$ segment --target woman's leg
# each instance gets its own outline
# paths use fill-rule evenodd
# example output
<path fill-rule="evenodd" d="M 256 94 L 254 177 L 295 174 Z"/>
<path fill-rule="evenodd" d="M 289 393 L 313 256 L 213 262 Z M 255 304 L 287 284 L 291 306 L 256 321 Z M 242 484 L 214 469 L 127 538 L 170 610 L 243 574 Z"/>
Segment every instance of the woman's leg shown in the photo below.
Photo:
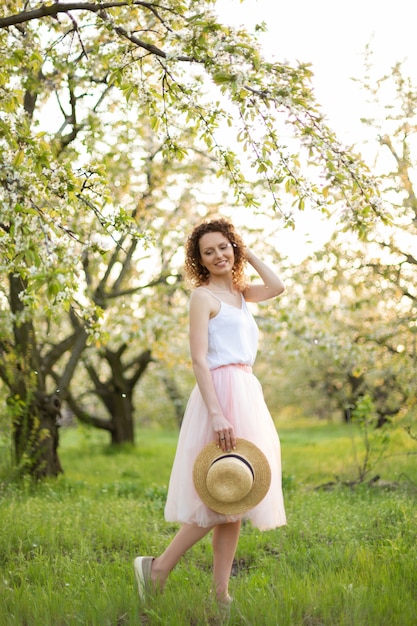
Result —
<path fill-rule="evenodd" d="M 154 587 L 162 589 L 164 586 L 169 574 L 184 554 L 196 543 L 206 535 L 210 531 L 212 527 L 201 527 L 195 524 L 184 524 L 180 529 L 166 549 L 160 556 L 155 558 L 152 563 L 151 576 L 151 580 Z"/>
<path fill-rule="evenodd" d="M 223 601 L 228 599 L 228 588 L 231 571 L 239 537 L 241 524 L 240 520 L 235 522 L 217 525 L 214 529 L 213 534 L 213 585 L 217 600 Z"/>

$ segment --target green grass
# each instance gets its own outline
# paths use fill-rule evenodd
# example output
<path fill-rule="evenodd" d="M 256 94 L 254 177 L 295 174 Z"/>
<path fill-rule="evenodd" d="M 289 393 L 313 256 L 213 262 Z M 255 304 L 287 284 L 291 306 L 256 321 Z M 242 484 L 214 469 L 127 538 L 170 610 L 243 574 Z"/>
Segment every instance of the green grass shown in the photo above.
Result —
<path fill-rule="evenodd" d="M 61 456 L 66 475 L 35 486 L 29 482 L 0 482 L 0 625 L 5 626 L 92 626 L 153 624 L 194 626 L 219 623 L 210 595 L 211 571 L 211 551 L 210 536 L 195 546 L 174 569 L 164 594 L 139 605 L 131 562 L 137 554 L 155 554 L 163 549 L 177 528 L 163 520 L 163 506 L 177 438 L 177 432 L 140 431 L 137 446 L 111 450 L 100 433 L 80 428 L 62 433 Z M 374 469 L 387 481 L 396 481 L 397 485 L 345 487 L 316 490 L 315 486 L 333 480 L 336 474 L 344 479 L 355 474 L 350 435 L 346 426 L 307 423 L 295 427 L 284 424 L 280 430 L 283 453 L 285 497 L 288 520 L 288 527 L 262 533 L 244 524 L 232 576 L 231 592 L 235 599 L 229 624 L 261 626 L 415 626 L 417 611 L 417 506 L 417 465 L 413 456 L 391 456 Z M 397 434 L 394 451 L 404 451 L 413 442 Z"/>

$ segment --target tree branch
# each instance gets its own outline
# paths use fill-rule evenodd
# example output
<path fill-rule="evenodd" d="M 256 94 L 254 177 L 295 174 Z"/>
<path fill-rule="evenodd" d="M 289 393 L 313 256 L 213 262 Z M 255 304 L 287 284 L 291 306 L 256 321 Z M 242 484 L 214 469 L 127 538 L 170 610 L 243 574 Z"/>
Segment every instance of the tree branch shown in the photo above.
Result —
<path fill-rule="evenodd" d="M 126 254 L 126 257 L 123 263 L 118 276 L 115 280 L 113 284 L 111 289 L 111 293 L 118 293 L 124 278 L 127 274 L 130 268 L 133 255 L 137 247 L 138 242 L 138 238 L 133 238 L 130 246 Z"/>
<path fill-rule="evenodd" d="M 43 358 L 43 365 L 46 373 L 49 373 L 53 366 L 66 351 L 70 349 L 73 345 L 77 336 L 76 331 L 74 333 L 68 336 L 60 342 L 58 344 L 54 344 L 47 354 Z"/>
<path fill-rule="evenodd" d="M 133 3 L 126 1 L 117 1 L 97 4 L 90 2 L 57 2 L 51 5 L 43 5 L 39 8 L 28 11 L 23 11 L 17 14 L 2 18 L 0 18 L 0 28 L 5 28 L 19 24 L 26 23 L 33 20 L 38 20 L 44 17 L 55 17 L 60 13 L 67 13 L 72 10 L 77 10 L 90 11 L 96 13 L 104 11 L 107 9 L 131 5 Z M 135 5 L 146 5 L 146 3 L 138 2 L 134 2 Z"/>
<path fill-rule="evenodd" d="M 389 149 L 397 164 L 397 173 L 393 175 L 399 176 L 399 177 L 408 197 L 408 204 L 414 214 L 414 221 L 417 221 L 417 197 L 415 193 L 412 181 L 410 177 L 410 162 L 408 154 L 408 147 L 406 141 L 407 135 L 404 136 L 403 145 L 403 153 L 401 157 L 395 149 L 392 140 L 388 135 L 385 135 L 380 138 L 380 144 L 385 146 Z"/>
<path fill-rule="evenodd" d="M 127 7 L 140 6 L 149 9 L 156 15 L 155 7 L 150 3 L 135 1 L 131 2 L 127 1 L 117 1 L 96 4 L 89 2 L 57 2 L 51 5 L 43 5 L 37 9 L 26 11 L 0 19 L 0 28 L 5 28 L 28 22 L 34 20 L 39 20 L 45 17 L 57 17 L 58 14 L 63 13 L 69 14 L 70 11 L 89 11 L 97 14 L 105 21 L 111 21 L 105 9 L 108 9 L 127 6 Z M 162 50 L 153 44 L 143 41 L 120 26 L 114 26 L 114 32 L 130 41 L 130 42 L 154 55 L 165 59 L 168 55 Z M 195 62 L 197 58 L 186 56 L 178 56 L 176 60 L 180 61 Z"/>
<path fill-rule="evenodd" d="M 151 350 L 148 349 L 144 351 L 137 357 L 136 361 L 137 369 L 134 374 L 129 380 L 129 385 L 132 390 L 137 382 L 141 377 L 145 371 L 149 363 L 153 361 L 151 354 Z M 129 367 L 133 364 L 131 363 Z"/>
<path fill-rule="evenodd" d="M 66 365 L 63 373 L 59 381 L 60 392 L 63 398 L 67 397 L 69 385 L 74 373 L 80 357 L 85 348 L 87 338 L 87 334 L 84 328 L 80 327 L 74 345 L 71 355 Z"/>
<path fill-rule="evenodd" d="M 66 399 L 66 401 L 71 410 L 78 419 L 82 422 L 107 431 L 112 432 L 114 429 L 111 421 L 103 418 L 100 418 L 89 413 L 80 407 L 75 400 L 71 393 L 68 392 Z"/>

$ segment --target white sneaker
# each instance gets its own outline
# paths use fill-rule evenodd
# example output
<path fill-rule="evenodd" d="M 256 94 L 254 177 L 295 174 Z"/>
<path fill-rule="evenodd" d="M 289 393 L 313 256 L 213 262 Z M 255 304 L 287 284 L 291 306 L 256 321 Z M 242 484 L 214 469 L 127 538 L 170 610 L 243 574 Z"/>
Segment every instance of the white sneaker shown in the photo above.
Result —
<path fill-rule="evenodd" d="M 146 593 L 149 589 L 151 584 L 151 573 L 152 563 L 155 558 L 148 556 L 140 556 L 134 559 L 134 569 L 137 582 L 138 586 L 138 591 L 140 599 L 144 602 Z"/>

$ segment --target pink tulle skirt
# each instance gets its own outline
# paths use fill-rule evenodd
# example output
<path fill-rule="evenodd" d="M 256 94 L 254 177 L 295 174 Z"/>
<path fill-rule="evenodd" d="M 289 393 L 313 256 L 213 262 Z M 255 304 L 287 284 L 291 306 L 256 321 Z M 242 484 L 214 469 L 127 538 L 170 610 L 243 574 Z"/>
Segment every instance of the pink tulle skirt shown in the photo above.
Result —
<path fill-rule="evenodd" d="M 253 525 L 261 530 L 272 529 L 286 524 L 281 482 L 281 465 L 280 442 L 274 423 L 264 400 L 261 385 L 250 369 L 233 365 L 229 365 L 212 370 L 213 382 L 224 413 L 233 426 L 236 437 L 248 439 L 259 447 L 268 459 L 271 469 L 272 477 L 270 489 L 265 497 L 257 506 L 241 515 L 227 516 L 215 512 L 207 507 L 200 499 L 193 485 L 192 470 L 196 457 L 204 446 L 215 438 L 208 412 L 198 387 L 195 386 L 190 396 L 183 420 L 170 479 L 165 510 L 165 519 L 170 522 L 193 523 L 203 527 L 207 527 L 240 519 L 249 519 Z"/>

